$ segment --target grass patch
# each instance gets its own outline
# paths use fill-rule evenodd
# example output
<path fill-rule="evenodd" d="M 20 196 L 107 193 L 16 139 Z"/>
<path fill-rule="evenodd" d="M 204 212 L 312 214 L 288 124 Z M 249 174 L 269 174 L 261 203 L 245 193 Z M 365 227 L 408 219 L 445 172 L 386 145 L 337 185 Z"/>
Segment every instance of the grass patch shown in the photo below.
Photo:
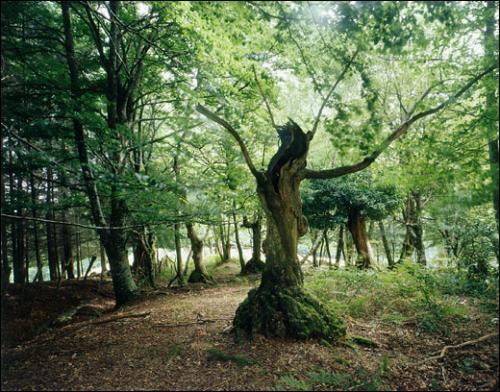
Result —
<path fill-rule="evenodd" d="M 456 324 L 467 320 L 470 315 L 477 311 L 478 306 L 471 306 L 473 302 L 480 304 L 480 310 L 492 314 L 498 310 L 498 280 L 493 278 L 480 282 L 470 282 L 464 273 L 448 270 L 431 271 L 415 263 L 407 262 L 400 265 L 394 270 L 380 271 L 334 270 L 320 272 L 307 276 L 306 287 L 325 302 L 335 314 L 341 318 L 346 317 L 375 320 L 382 323 L 399 326 L 409 322 L 415 325 L 419 333 L 438 334 L 447 335 Z M 464 301 L 464 297 L 470 297 L 471 301 Z"/>
<path fill-rule="evenodd" d="M 290 375 L 285 375 L 280 377 L 280 378 L 271 390 L 279 391 L 283 390 L 302 391 L 312 391 L 312 386 L 308 383 L 304 381 L 294 377 Z"/>
<path fill-rule="evenodd" d="M 179 344 L 177 344 L 172 347 L 171 347 L 167 353 L 167 359 L 171 359 L 176 357 L 182 354 L 185 350 L 183 346 Z"/>
<path fill-rule="evenodd" d="M 251 358 L 243 356 L 237 355 L 228 354 L 221 351 L 217 349 L 212 348 L 207 350 L 208 358 L 210 360 L 214 360 L 226 362 L 233 362 L 240 366 L 248 366 L 255 365 L 259 362 Z"/>

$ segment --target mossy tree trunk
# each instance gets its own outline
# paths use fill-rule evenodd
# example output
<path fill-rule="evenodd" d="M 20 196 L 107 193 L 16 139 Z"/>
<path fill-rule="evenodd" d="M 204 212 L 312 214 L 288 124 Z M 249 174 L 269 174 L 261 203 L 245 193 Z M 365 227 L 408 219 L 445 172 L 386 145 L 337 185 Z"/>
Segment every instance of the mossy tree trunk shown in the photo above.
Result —
<path fill-rule="evenodd" d="M 203 240 L 199 238 L 192 223 L 186 223 L 187 233 L 191 243 L 191 248 L 194 267 L 193 271 L 189 277 L 188 282 L 191 283 L 212 283 L 213 281 L 212 277 L 208 274 L 205 268 L 203 261 Z"/>
<path fill-rule="evenodd" d="M 358 253 L 357 264 L 358 268 L 370 268 L 372 264 L 372 260 L 368 238 L 366 230 L 366 225 L 365 220 L 362 216 L 359 211 L 355 210 L 349 213 L 348 219 L 347 226 L 352 236 L 352 239 Z"/>

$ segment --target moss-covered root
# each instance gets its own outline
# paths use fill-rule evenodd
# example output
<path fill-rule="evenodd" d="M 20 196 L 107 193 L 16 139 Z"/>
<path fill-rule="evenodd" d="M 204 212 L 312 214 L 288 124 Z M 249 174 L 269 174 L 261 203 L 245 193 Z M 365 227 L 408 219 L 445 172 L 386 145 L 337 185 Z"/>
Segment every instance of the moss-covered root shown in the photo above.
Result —
<path fill-rule="evenodd" d="M 245 265 L 241 273 L 243 275 L 259 273 L 263 271 L 265 266 L 265 263 L 260 260 L 256 260 L 252 257 Z"/>
<path fill-rule="evenodd" d="M 208 274 L 207 273 L 194 270 L 190 275 L 188 281 L 190 283 L 200 283 L 211 284 L 215 283 L 214 279 Z"/>
<path fill-rule="evenodd" d="M 239 338 L 242 334 L 251 337 L 255 334 L 261 334 L 267 336 L 288 338 L 301 340 L 312 339 L 324 340 L 331 343 L 344 336 L 346 332 L 342 321 L 317 300 L 301 288 L 297 287 L 271 291 L 267 289 L 252 289 L 243 303 L 238 307 L 234 321 L 235 338 Z"/>

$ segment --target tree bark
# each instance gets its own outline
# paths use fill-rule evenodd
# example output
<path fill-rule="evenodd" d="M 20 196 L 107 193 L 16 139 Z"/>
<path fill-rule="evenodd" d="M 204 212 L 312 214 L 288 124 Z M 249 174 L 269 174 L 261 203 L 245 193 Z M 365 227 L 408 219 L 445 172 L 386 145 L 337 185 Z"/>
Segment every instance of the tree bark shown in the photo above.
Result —
<path fill-rule="evenodd" d="M 355 210 L 349 213 L 347 225 L 352 237 L 355 246 L 358 254 L 357 262 L 356 263 L 358 267 L 363 269 L 370 268 L 372 265 L 371 251 L 370 253 L 368 237 L 366 231 L 366 226 L 364 218 L 361 216 L 360 212 Z"/>

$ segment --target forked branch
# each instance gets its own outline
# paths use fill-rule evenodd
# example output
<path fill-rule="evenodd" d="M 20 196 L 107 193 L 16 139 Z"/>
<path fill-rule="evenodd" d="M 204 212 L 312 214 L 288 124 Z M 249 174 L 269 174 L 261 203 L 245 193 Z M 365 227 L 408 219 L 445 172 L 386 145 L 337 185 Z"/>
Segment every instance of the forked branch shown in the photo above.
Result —
<path fill-rule="evenodd" d="M 221 118 L 211 111 L 199 103 L 196 107 L 197 111 L 213 121 L 224 127 L 235 139 L 239 145 L 243 155 L 246 163 L 253 175 L 257 178 L 260 178 L 261 172 L 257 170 L 252 161 L 250 155 L 246 146 L 243 140 L 237 131 L 225 120 Z"/>
<path fill-rule="evenodd" d="M 309 135 L 311 141 L 317 130 L 322 113 L 326 105 L 337 86 L 344 77 L 359 52 L 359 49 L 357 49 L 353 55 L 347 63 L 342 71 L 339 75 L 326 96 L 323 100 L 314 122 L 313 127 Z"/>
<path fill-rule="evenodd" d="M 418 120 L 438 112 L 453 103 L 473 85 L 486 75 L 498 68 L 498 64 L 490 67 L 470 80 L 458 91 L 440 104 L 430 109 L 418 113 L 408 118 L 377 147 L 372 154 L 366 157 L 360 162 L 354 164 L 327 170 L 315 171 L 306 169 L 304 172 L 304 178 L 315 179 L 326 179 L 338 177 L 362 170 L 369 166 L 375 161 L 378 156 L 382 154 L 394 140 L 396 140 L 406 133 L 412 124 Z M 419 101 L 420 101 L 427 95 L 427 91 Z"/>

